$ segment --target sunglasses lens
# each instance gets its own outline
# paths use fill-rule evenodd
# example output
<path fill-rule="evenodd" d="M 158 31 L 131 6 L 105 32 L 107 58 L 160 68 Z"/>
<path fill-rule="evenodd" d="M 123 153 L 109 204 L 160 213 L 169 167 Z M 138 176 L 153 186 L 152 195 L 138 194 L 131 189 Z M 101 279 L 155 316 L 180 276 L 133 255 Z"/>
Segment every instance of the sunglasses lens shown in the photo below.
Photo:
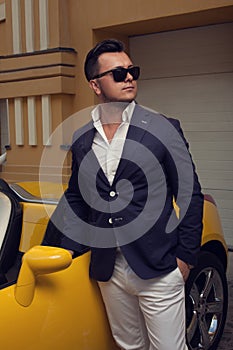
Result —
<path fill-rule="evenodd" d="M 121 82 L 124 81 L 127 75 L 127 69 L 123 68 L 118 68 L 112 71 L 114 80 L 117 82 Z"/>
<path fill-rule="evenodd" d="M 114 80 L 117 82 L 121 82 L 125 80 L 128 73 L 129 72 L 131 76 L 132 76 L 134 80 L 137 80 L 139 76 L 140 72 L 140 68 L 138 67 L 132 67 L 127 69 L 123 68 L 119 68 L 115 69 L 112 71 Z"/>
<path fill-rule="evenodd" d="M 139 78 L 140 72 L 140 68 L 137 66 L 131 68 L 130 67 L 129 72 L 132 76 L 134 80 L 137 80 Z"/>

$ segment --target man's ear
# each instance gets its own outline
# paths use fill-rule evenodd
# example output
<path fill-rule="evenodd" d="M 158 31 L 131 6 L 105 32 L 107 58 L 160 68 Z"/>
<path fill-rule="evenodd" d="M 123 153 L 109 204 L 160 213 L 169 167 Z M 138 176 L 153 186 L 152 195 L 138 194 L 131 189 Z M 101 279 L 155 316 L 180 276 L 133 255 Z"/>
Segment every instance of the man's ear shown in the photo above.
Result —
<path fill-rule="evenodd" d="M 91 80 L 90 79 L 89 84 L 90 88 L 94 91 L 97 96 L 99 96 L 101 94 L 101 90 L 97 80 L 95 79 Z"/>

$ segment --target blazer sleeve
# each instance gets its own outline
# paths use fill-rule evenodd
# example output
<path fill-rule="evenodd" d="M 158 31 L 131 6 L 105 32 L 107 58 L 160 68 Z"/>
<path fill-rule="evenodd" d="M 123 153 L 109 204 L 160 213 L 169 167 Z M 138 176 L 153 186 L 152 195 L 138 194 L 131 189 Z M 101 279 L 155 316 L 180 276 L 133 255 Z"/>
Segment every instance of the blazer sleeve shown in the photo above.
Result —
<path fill-rule="evenodd" d="M 90 248 L 86 245 L 82 243 L 84 231 L 83 227 L 88 217 L 89 209 L 80 192 L 78 184 L 78 177 L 77 146 L 76 142 L 72 147 L 72 164 L 71 175 L 67 189 L 60 200 L 48 224 L 42 245 L 48 245 L 57 246 L 74 251 L 75 256 L 85 253 Z"/>
<path fill-rule="evenodd" d="M 64 195 L 60 200 L 53 214 L 48 223 L 46 230 L 45 235 L 41 244 L 42 245 L 46 246 L 63 247 L 61 248 L 72 250 L 74 253 L 73 258 L 84 253 L 90 249 L 88 247 L 73 240 L 64 234 L 65 218 L 65 211 L 66 201 Z"/>
<path fill-rule="evenodd" d="M 72 249 L 70 245 L 74 245 L 75 241 L 75 251 L 79 250 L 83 251 L 88 249 L 87 245 L 83 244 L 83 241 L 85 241 L 85 236 L 87 229 L 87 224 L 89 216 L 90 211 L 90 207 L 84 199 L 80 190 L 78 178 L 79 164 L 81 161 L 81 157 L 79 157 L 81 151 L 79 146 L 79 142 L 74 141 L 72 145 L 72 161 L 71 176 L 68 185 L 68 187 L 64 194 L 65 203 L 64 214 L 64 222 L 63 237 L 61 243 L 64 248 Z M 85 190 L 88 192 L 88 189 Z"/>
<path fill-rule="evenodd" d="M 189 198 L 188 197 L 189 204 L 187 208 L 185 208 L 186 211 L 182 219 L 179 223 L 177 228 L 178 234 L 177 257 L 189 264 L 194 266 L 196 263 L 198 253 L 200 249 L 202 232 L 203 226 L 202 220 L 203 214 L 203 207 L 204 197 L 202 193 L 201 188 L 196 171 L 195 166 L 190 153 L 188 144 L 185 138 L 179 122 L 178 120 L 172 119 L 172 123 L 177 130 L 187 150 L 187 154 L 190 161 L 191 167 L 189 167 L 189 175 L 192 180 L 193 187 L 190 191 Z M 176 200 L 179 189 L 177 186 L 177 177 L 175 177 L 175 185 L 173 184 L 174 196 Z M 180 214 L 182 215 L 182 204 L 177 203 L 180 210 Z M 181 163 L 184 159 L 180 159 Z M 186 170 L 184 164 L 184 172 Z"/>

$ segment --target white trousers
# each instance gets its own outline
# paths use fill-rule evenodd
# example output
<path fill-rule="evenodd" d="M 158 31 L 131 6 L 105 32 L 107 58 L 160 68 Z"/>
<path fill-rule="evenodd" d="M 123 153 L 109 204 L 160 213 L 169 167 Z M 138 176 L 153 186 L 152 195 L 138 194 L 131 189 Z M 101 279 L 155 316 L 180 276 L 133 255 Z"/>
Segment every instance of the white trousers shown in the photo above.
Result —
<path fill-rule="evenodd" d="M 117 257 L 114 273 L 111 279 L 106 282 L 98 282 L 105 305 L 114 339 L 118 345 L 123 350 L 187 350 L 185 342 L 185 307 L 184 282 L 179 268 L 164 276 L 147 280 L 140 279 L 132 270 L 120 252 Z"/>

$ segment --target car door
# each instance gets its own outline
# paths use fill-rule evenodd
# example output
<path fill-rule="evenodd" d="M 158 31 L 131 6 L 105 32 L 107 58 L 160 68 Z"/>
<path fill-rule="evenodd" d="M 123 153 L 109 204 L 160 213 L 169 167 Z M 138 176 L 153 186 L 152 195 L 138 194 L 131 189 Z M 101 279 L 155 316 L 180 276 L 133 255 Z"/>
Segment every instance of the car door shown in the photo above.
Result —
<path fill-rule="evenodd" d="M 5 350 L 11 350 L 15 348 L 27 350 L 65 350 L 71 348 L 82 350 L 113 350 L 117 348 L 113 342 L 101 297 L 96 283 L 90 280 L 88 276 L 89 252 L 73 260 L 67 251 L 59 248 L 36 246 L 29 250 L 25 255 L 17 282 L 0 290 L 0 303 L 1 307 L 0 318 L 0 331 L 1 347 Z"/>

